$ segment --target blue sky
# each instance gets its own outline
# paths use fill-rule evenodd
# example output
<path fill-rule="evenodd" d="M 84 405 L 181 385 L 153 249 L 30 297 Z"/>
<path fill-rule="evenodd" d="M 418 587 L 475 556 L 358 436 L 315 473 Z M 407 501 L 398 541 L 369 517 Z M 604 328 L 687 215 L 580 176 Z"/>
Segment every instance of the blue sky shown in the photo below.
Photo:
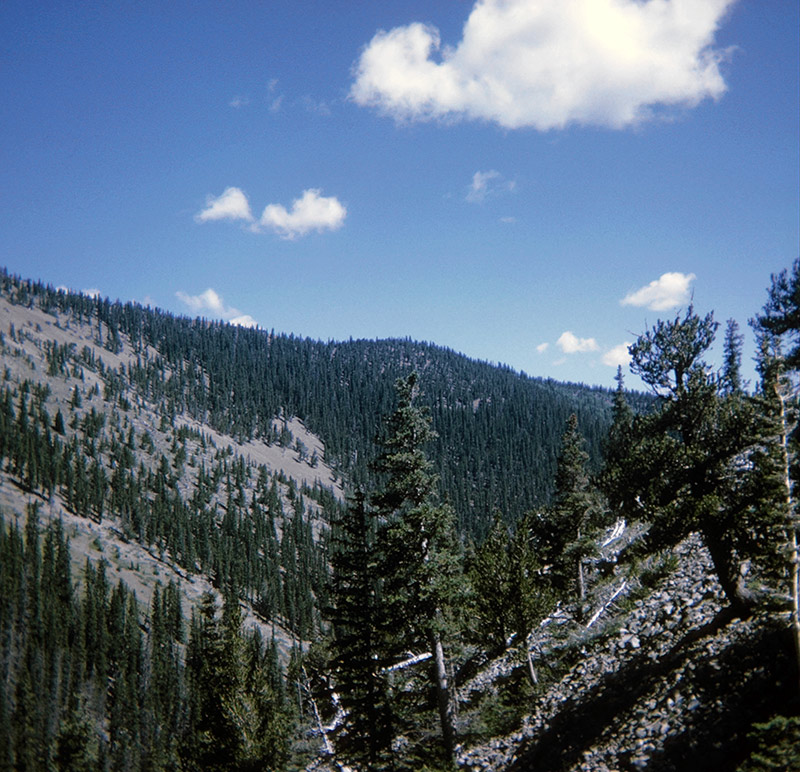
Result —
<path fill-rule="evenodd" d="M 186 314 L 225 319 L 324 340 L 410 336 L 540 376 L 610 386 L 625 346 L 659 318 L 672 317 L 693 297 L 697 310 L 745 323 L 763 305 L 770 276 L 799 256 L 798 3 L 792 0 L 449 0 L 330 3 L 306 2 L 5 2 L 0 7 L 0 265 L 26 277 Z"/>

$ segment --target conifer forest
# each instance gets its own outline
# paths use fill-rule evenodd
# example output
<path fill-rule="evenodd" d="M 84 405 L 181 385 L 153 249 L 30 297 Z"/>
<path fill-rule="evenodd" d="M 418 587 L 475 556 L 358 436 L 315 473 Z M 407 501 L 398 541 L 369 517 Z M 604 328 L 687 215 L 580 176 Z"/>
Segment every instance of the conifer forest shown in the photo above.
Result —
<path fill-rule="evenodd" d="M 174 315 L 147 307 L 69 292 L 2 271 L 0 292 L 0 770 L 216 771 L 671 770 L 800 770 L 800 549 L 798 545 L 800 260 L 764 278 L 764 306 L 725 323 L 692 305 L 644 330 L 630 347 L 631 371 L 647 389 L 630 391 L 622 368 L 608 389 L 544 380 L 411 339 L 328 341 Z M 745 339 L 755 342 L 757 382 L 743 379 L 742 354 Z"/>

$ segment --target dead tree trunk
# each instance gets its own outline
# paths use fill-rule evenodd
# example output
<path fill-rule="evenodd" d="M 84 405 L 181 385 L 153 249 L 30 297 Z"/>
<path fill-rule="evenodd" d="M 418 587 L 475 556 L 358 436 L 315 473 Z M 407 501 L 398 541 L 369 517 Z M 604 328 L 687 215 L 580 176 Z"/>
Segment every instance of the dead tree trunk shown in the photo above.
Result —
<path fill-rule="evenodd" d="M 782 459 L 782 474 L 784 486 L 786 507 L 788 518 L 788 544 L 790 565 L 792 606 L 791 625 L 795 649 L 799 680 L 800 678 L 800 551 L 798 545 L 798 519 L 794 510 L 793 492 L 790 471 L 790 459 L 785 396 L 776 381 L 775 391 L 780 407 L 780 443 Z"/>
<path fill-rule="evenodd" d="M 454 762 L 455 756 L 455 731 L 454 727 L 452 705 L 450 697 L 443 646 L 439 636 L 434 634 L 432 643 L 436 672 L 436 684 L 437 702 L 445 751 L 450 762 Z"/>
<path fill-rule="evenodd" d="M 528 644 L 526 643 L 527 656 L 528 670 L 532 685 L 538 685 L 539 682 L 537 673 L 534 665 L 532 653 L 530 648 Z"/>

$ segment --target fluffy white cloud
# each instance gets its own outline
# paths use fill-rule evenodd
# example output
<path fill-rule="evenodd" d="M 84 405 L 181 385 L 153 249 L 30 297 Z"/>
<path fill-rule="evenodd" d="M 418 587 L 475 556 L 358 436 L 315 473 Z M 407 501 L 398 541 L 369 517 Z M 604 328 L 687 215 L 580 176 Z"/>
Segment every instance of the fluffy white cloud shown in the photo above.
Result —
<path fill-rule="evenodd" d="M 211 315 L 227 321 L 232 324 L 247 327 L 257 327 L 257 322 L 253 317 L 247 314 L 243 314 L 238 309 L 226 306 L 221 296 L 214 289 L 210 288 L 199 295 L 189 295 L 181 290 L 175 293 L 176 297 L 195 313 L 207 312 Z"/>
<path fill-rule="evenodd" d="M 639 307 L 646 307 L 651 310 L 658 311 L 667 310 L 685 304 L 690 300 L 691 292 L 691 283 L 696 277 L 694 273 L 686 274 L 678 272 L 669 272 L 664 274 L 658 279 L 639 289 L 628 294 L 619 302 L 623 305 L 631 305 Z"/>
<path fill-rule="evenodd" d="M 206 208 L 195 216 L 195 220 L 200 223 L 219 220 L 240 220 L 250 224 L 248 229 L 256 233 L 265 228 L 277 232 L 282 238 L 291 240 L 304 235 L 311 231 L 336 230 L 343 225 L 347 212 L 346 207 L 335 197 L 322 197 L 320 189 L 306 189 L 299 198 L 293 201 L 291 210 L 287 210 L 282 204 L 270 204 L 265 208 L 259 221 L 254 220 L 247 197 L 241 189 L 229 186 L 219 197 L 208 196 Z"/>
<path fill-rule="evenodd" d="M 195 220 L 199 223 L 220 220 L 243 220 L 249 222 L 253 220 L 247 197 L 241 189 L 234 187 L 228 187 L 219 197 L 207 196 L 206 208 L 195 216 Z"/>
<path fill-rule="evenodd" d="M 556 343 L 565 354 L 582 353 L 599 350 L 599 346 L 594 338 L 579 338 L 570 331 L 565 331 L 559 338 Z"/>
<path fill-rule="evenodd" d="M 473 203 L 482 203 L 488 197 L 492 197 L 507 192 L 512 192 L 516 186 L 516 182 L 512 180 L 506 180 L 497 170 L 489 170 L 485 172 L 478 171 L 474 173 L 466 198 L 467 201 Z"/>
<path fill-rule="evenodd" d="M 603 354 L 601 359 L 603 363 L 608 366 L 615 367 L 621 366 L 626 367 L 630 362 L 630 356 L 628 350 L 630 343 L 624 342 L 607 351 Z"/>
<path fill-rule="evenodd" d="M 260 221 L 261 226 L 274 230 L 283 238 L 291 240 L 312 231 L 336 230 L 343 225 L 347 212 L 345 206 L 340 203 L 336 197 L 323 197 L 319 189 L 306 189 L 299 198 L 294 200 L 290 211 L 280 204 L 270 204 L 264 209 Z"/>
<path fill-rule="evenodd" d="M 492 121 L 506 128 L 533 127 L 542 131 L 577 123 L 619 128 L 642 122 L 664 107 L 694 106 L 706 98 L 718 99 L 727 89 L 719 65 L 728 53 L 713 47 L 714 36 L 732 0 L 477 0 L 465 25 L 461 41 L 454 47 L 442 45 L 437 28 L 419 23 L 378 32 L 362 52 L 355 66 L 350 96 L 357 104 L 374 107 L 398 120 L 465 119 Z"/>
<path fill-rule="evenodd" d="M 549 343 L 548 342 L 544 342 L 536 346 L 536 351 L 541 354 L 546 352 L 547 351 L 549 347 Z"/>

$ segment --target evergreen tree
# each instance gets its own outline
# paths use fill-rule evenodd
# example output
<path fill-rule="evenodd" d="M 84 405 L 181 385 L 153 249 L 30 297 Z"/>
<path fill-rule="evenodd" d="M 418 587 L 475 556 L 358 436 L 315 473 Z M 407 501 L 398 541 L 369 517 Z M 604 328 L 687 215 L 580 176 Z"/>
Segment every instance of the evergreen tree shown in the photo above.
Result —
<path fill-rule="evenodd" d="M 771 510 L 779 513 L 780 532 L 785 535 L 782 553 L 783 563 L 789 566 L 782 572 L 788 576 L 788 593 L 791 599 L 791 627 L 800 679 L 800 527 L 794 485 L 798 475 L 798 401 L 797 374 L 800 369 L 800 258 L 793 263 L 791 275 L 785 270 L 773 276 L 768 298 L 761 315 L 750 321 L 759 339 L 759 367 L 762 377 L 763 393 L 772 418 L 772 443 L 764 442 L 766 448 L 773 447 L 773 462 L 769 479 L 777 486 Z"/>
<path fill-rule="evenodd" d="M 285 707 L 269 682 L 269 671 L 263 667 L 260 647 L 257 658 L 258 666 L 254 667 L 241 632 L 241 614 L 235 597 L 229 592 L 226 598 L 221 619 L 217 617 L 216 601 L 213 593 L 206 593 L 202 598 L 199 612 L 193 614 L 186 661 L 189 696 L 189 729 L 181 753 L 185 769 L 233 772 L 281 768 L 287 757 L 286 739 L 289 725 Z"/>
<path fill-rule="evenodd" d="M 710 553 L 722 588 L 736 614 L 749 615 L 755 598 L 747 582 L 748 567 L 754 549 L 752 511 L 746 483 L 748 467 L 740 462 L 760 441 L 760 420 L 755 406 L 740 389 L 730 388 L 736 379 L 715 377 L 703 358 L 714 339 L 717 326 L 711 313 L 701 319 L 690 306 L 683 318 L 659 322 L 631 346 L 632 368 L 659 398 L 656 410 L 635 416 L 631 422 L 622 416 L 616 428 L 617 437 L 610 447 L 605 479 L 607 495 L 622 515 L 650 523 L 646 541 L 653 550 L 673 546 L 693 531 L 698 531 Z M 735 372 L 735 362 L 729 362 L 728 373 Z"/>
<path fill-rule="evenodd" d="M 331 665 L 335 675 L 336 688 L 345 712 L 344 723 L 345 732 L 337 744 L 337 754 L 367 770 L 391 769 L 392 719 L 385 668 L 388 663 L 382 660 L 381 617 L 378 595 L 379 575 L 375 552 L 375 521 L 368 512 L 364 493 L 358 491 L 347 509 L 334 524 L 334 539 L 331 557 L 331 592 L 333 606 L 328 613 L 332 624 Z"/>
<path fill-rule="evenodd" d="M 584 449 L 584 439 L 579 430 L 577 415 L 572 414 L 568 420 L 557 465 L 555 501 L 550 515 L 552 534 L 549 555 L 554 564 L 554 576 L 559 589 L 577 598 L 581 602 L 585 599 L 586 591 L 585 564 L 587 559 L 596 552 L 598 528 L 605 511 L 599 493 L 590 478 L 587 468 L 589 456 Z"/>
<path fill-rule="evenodd" d="M 97 744 L 85 708 L 76 702 L 69 707 L 60 723 L 56 740 L 55 756 L 54 761 L 59 772 L 85 772 L 85 770 L 97 768 Z"/>
<path fill-rule="evenodd" d="M 763 308 L 762 313 L 755 320 L 755 325 L 764 332 L 783 341 L 783 356 L 785 368 L 790 371 L 800 370 L 800 257 L 793 264 L 790 272 L 785 269 L 778 274 L 771 277 L 771 285 L 768 291 L 768 299 Z"/>
<path fill-rule="evenodd" d="M 430 647 L 434 662 L 433 683 L 436 694 L 445 757 L 451 764 L 454 757 L 455 734 L 443 643 L 448 630 L 448 619 L 454 608 L 461 588 L 459 556 L 454 531 L 454 514 L 449 506 L 438 502 L 436 494 L 437 479 L 425 452 L 425 446 L 435 438 L 427 411 L 415 405 L 418 388 L 418 375 L 413 371 L 408 377 L 397 381 L 397 407 L 388 420 L 388 432 L 375 468 L 383 477 L 383 485 L 373 498 L 373 504 L 382 523 L 379 539 L 380 569 L 383 580 L 383 597 L 388 621 L 394 630 L 389 653 L 395 656 L 422 646 Z"/>
<path fill-rule="evenodd" d="M 190 727 L 183 754 L 184 762 L 188 769 L 207 770 L 214 772 L 222 772 L 233 769 L 239 749 L 239 740 L 230 707 L 235 697 L 237 684 L 232 678 L 231 655 L 226 649 L 225 631 L 217 616 L 216 602 L 213 593 L 207 592 L 202 598 L 199 611 L 193 613 L 191 628 L 186 657 L 186 665 L 189 691 Z"/>
<path fill-rule="evenodd" d="M 515 631 L 514 618 L 514 567 L 511 555 L 511 541 L 508 528 L 500 514 L 496 513 L 492 527 L 483 543 L 468 563 L 468 576 L 471 593 L 471 615 L 474 620 L 472 626 L 482 642 L 494 649 L 503 650 L 510 634 Z"/>

